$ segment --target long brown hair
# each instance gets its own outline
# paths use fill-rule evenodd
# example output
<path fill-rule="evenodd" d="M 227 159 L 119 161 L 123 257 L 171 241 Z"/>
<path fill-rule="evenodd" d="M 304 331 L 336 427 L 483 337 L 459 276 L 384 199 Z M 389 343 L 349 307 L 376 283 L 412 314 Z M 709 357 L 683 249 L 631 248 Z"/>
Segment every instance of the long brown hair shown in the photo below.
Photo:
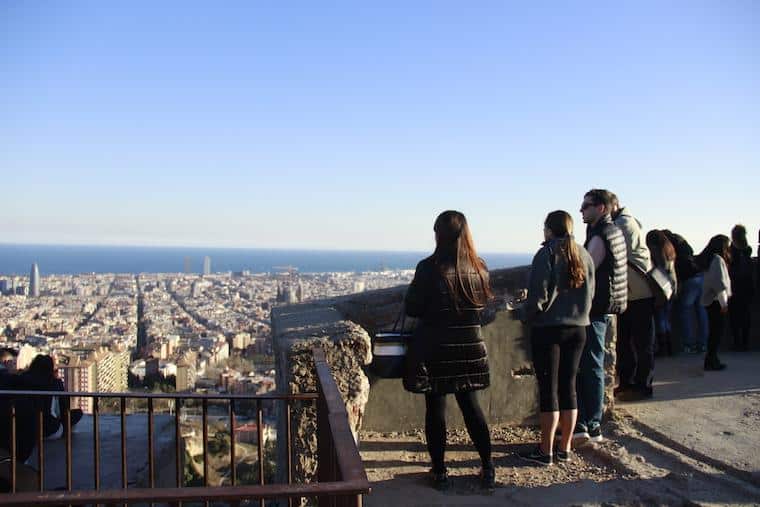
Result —
<path fill-rule="evenodd" d="M 707 270 L 709 268 L 713 255 L 718 255 L 723 258 L 723 259 L 727 265 L 731 265 L 730 239 L 727 236 L 720 234 L 712 237 L 702 252 L 698 255 L 697 260 L 698 263 L 703 270 Z"/>
<path fill-rule="evenodd" d="M 461 212 L 449 210 L 440 214 L 436 219 L 434 225 L 434 230 L 436 234 L 436 247 L 433 254 L 433 258 L 441 273 L 449 291 L 454 306 L 458 311 L 460 299 L 472 304 L 480 306 L 485 304 L 492 296 L 489 284 L 487 267 L 484 261 L 478 257 L 466 218 Z M 463 274 L 470 268 L 476 271 L 480 279 L 482 289 L 473 286 L 470 277 Z M 449 267 L 454 267 L 455 275 L 454 280 L 444 274 Z"/>
<path fill-rule="evenodd" d="M 547 215 L 544 225 L 552 234 L 557 243 L 559 249 L 559 253 L 565 260 L 568 268 L 567 279 L 568 286 L 571 288 L 580 288 L 583 284 L 586 278 L 585 267 L 580 256 L 580 253 L 572 235 L 573 231 L 573 222 L 571 216 L 566 212 L 562 210 L 558 210 L 552 212 Z"/>
<path fill-rule="evenodd" d="M 650 251 L 655 266 L 664 268 L 668 262 L 675 261 L 676 257 L 676 253 L 674 245 L 668 238 L 666 233 L 661 230 L 654 229 L 648 232 L 646 236 L 646 244 Z"/>

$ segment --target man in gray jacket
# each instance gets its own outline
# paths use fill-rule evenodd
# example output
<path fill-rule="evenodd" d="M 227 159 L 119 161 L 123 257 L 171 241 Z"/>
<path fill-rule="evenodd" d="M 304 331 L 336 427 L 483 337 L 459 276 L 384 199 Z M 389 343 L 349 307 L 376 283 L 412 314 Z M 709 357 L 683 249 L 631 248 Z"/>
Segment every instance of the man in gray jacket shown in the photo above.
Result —
<path fill-rule="evenodd" d="M 618 386 L 615 390 L 615 396 L 624 401 L 634 401 L 651 397 L 654 362 L 655 335 L 654 328 L 654 295 L 649 284 L 648 275 L 652 268 L 650 253 L 646 245 L 640 222 L 635 218 L 626 207 L 621 207 L 617 196 L 613 194 L 611 206 L 611 216 L 624 235 L 627 251 L 627 293 L 628 305 L 618 322 L 618 337 L 616 346 L 617 362 Z"/>

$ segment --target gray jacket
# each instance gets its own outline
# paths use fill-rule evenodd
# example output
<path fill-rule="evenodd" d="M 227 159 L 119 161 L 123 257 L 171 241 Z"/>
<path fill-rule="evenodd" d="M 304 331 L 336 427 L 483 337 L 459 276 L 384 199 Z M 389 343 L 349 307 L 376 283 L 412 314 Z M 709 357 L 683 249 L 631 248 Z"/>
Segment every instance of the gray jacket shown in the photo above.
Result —
<path fill-rule="evenodd" d="M 629 211 L 627 207 L 622 207 L 613 221 L 622 231 L 626 242 L 628 262 L 634 264 L 641 270 L 648 273 L 652 268 L 650 253 L 642 235 L 641 224 Z"/>
<path fill-rule="evenodd" d="M 654 297 L 645 274 L 652 270 L 652 265 L 650 253 L 643 238 L 641 223 L 631 215 L 627 207 L 623 207 L 615 218 L 614 223 L 622 230 L 626 243 L 628 266 L 628 277 L 627 284 L 629 301 Z"/>
<path fill-rule="evenodd" d="M 545 242 L 533 258 L 527 299 L 522 308 L 522 321 L 537 327 L 560 326 L 590 326 L 590 314 L 595 286 L 595 270 L 593 260 L 584 247 L 576 244 L 584 266 L 585 280 L 580 288 L 568 288 L 567 279 L 567 265 L 563 255 L 558 255 L 559 249 L 556 239 Z"/>

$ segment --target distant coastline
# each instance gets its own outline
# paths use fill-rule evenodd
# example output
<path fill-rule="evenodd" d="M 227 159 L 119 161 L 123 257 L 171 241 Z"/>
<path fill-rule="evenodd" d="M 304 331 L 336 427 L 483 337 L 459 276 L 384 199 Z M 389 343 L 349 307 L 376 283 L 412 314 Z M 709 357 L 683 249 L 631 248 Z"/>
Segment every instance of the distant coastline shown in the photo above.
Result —
<path fill-rule="evenodd" d="M 201 272 L 204 255 L 211 257 L 211 272 L 235 272 L 268 273 L 277 271 L 283 267 L 292 266 L 302 273 L 377 271 L 383 269 L 413 269 L 418 261 L 431 252 L 361 251 L 338 251 L 326 250 L 178 247 L 110 246 L 49 245 L 0 244 L 0 276 L 18 275 L 28 276 L 31 264 L 35 262 L 39 265 L 41 275 L 93 273 L 180 273 L 184 271 L 185 258 L 189 258 L 191 274 Z M 491 269 L 529 264 L 533 254 L 521 253 L 481 253 Z"/>

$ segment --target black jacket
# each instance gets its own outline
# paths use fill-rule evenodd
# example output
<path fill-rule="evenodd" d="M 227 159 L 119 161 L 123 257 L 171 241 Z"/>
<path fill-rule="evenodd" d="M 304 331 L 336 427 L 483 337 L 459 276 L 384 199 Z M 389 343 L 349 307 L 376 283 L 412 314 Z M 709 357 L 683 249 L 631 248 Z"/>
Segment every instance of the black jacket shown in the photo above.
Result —
<path fill-rule="evenodd" d="M 744 249 L 738 248 L 732 244 L 731 249 L 731 262 L 729 266 L 729 272 L 733 296 L 734 300 L 751 301 L 754 294 L 753 271 L 754 271 L 751 256 L 752 250 L 749 246 Z"/>
<path fill-rule="evenodd" d="M 413 339 L 424 341 L 424 356 L 428 372 L 432 394 L 442 394 L 476 390 L 487 387 L 490 381 L 486 347 L 480 334 L 482 306 L 474 305 L 460 300 L 458 312 L 454 307 L 444 277 L 431 256 L 418 263 L 414 278 L 408 290 L 405 301 L 407 315 L 420 318 L 420 323 L 415 332 Z M 474 269 L 466 272 L 472 283 L 473 287 L 482 292 L 483 288 L 477 272 Z M 453 267 L 446 271 L 445 276 L 454 281 L 455 273 Z"/>
<path fill-rule="evenodd" d="M 627 248 L 623 233 L 612 221 L 610 216 L 606 215 L 594 226 L 587 228 L 587 239 L 583 247 L 587 248 L 593 236 L 599 236 L 604 243 L 606 254 L 603 263 L 595 269 L 595 289 L 590 316 L 598 316 L 606 314 L 620 314 L 624 312 L 627 306 Z"/>

